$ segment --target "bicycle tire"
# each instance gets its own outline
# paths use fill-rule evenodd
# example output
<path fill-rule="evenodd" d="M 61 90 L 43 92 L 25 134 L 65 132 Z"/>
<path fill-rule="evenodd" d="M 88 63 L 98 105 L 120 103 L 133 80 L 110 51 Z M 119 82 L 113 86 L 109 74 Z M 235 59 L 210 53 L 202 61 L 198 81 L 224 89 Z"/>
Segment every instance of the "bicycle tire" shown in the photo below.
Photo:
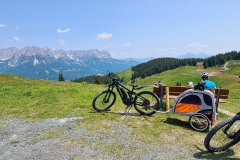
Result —
<path fill-rule="evenodd" d="M 239 131 L 240 127 L 240 117 L 239 115 L 235 115 L 237 116 L 234 116 L 224 120 L 215 126 L 206 136 L 204 141 L 204 145 L 207 150 L 213 152 L 218 152 L 223 151 L 234 145 L 240 141 L 240 137 L 239 136 L 234 138 L 232 136 L 232 138 L 226 135 L 223 130 L 226 127 L 230 127 L 227 131 L 229 136 L 231 133 L 233 136 L 234 131 Z"/>
<path fill-rule="evenodd" d="M 158 98 L 156 94 L 152 92 L 148 91 L 141 91 L 143 92 L 139 92 L 135 97 L 134 102 L 134 107 L 140 114 L 145 115 L 151 115 L 155 113 L 156 113 L 157 109 L 158 111 L 160 107 L 159 105 L 160 103 Z"/>
<path fill-rule="evenodd" d="M 209 122 L 209 118 L 205 115 L 201 113 L 197 113 L 192 115 L 189 117 L 189 123 L 190 127 L 196 131 L 200 132 L 204 132 L 208 130 L 209 130 L 210 123 Z"/>
<path fill-rule="evenodd" d="M 100 112 L 109 110 L 113 105 L 114 104 L 116 100 L 116 96 L 115 92 L 114 92 L 110 90 L 106 90 L 101 92 L 93 99 L 92 103 L 92 107 L 97 111 Z M 109 99 L 106 99 L 107 98 Z"/>

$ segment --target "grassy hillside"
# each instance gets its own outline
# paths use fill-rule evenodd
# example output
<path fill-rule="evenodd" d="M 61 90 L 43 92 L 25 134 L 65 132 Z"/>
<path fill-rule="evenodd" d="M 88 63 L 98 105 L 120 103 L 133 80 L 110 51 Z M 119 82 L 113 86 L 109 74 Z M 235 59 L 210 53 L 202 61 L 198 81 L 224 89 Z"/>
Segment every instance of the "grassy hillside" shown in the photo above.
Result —
<path fill-rule="evenodd" d="M 213 80 L 216 84 L 218 88 L 221 88 L 230 89 L 229 98 L 226 103 L 222 103 L 218 105 L 222 108 L 226 109 L 234 113 L 240 112 L 240 108 L 238 104 L 240 103 L 239 97 L 240 93 L 240 79 L 238 75 L 240 75 L 240 61 L 231 60 L 233 61 L 229 61 L 227 67 L 230 70 L 226 70 L 225 71 L 224 66 L 208 68 L 203 70 L 202 63 L 198 63 L 196 67 L 190 66 L 179 67 L 179 68 L 173 70 L 169 70 L 165 72 L 141 79 L 137 79 L 134 83 L 142 85 L 146 85 L 147 84 L 152 85 L 156 83 L 156 82 L 160 80 L 165 84 L 163 85 L 171 86 L 175 86 L 177 82 L 181 82 L 182 86 L 186 86 L 188 81 L 192 81 L 195 84 L 202 80 L 200 76 L 202 72 L 208 72 L 213 74 L 210 78 L 210 80 Z M 124 77 L 128 77 L 130 72 L 129 70 L 125 71 L 122 71 L 121 74 L 118 74 L 119 77 L 124 76 Z M 131 84 L 131 81 L 127 82 Z"/>
<path fill-rule="evenodd" d="M 227 75 L 233 75 L 240 76 L 240 61 L 238 60 L 233 60 L 229 62 L 227 66 L 227 68 L 230 70 L 225 71 L 224 74 Z"/>
<path fill-rule="evenodd" d="M 83 83 L 78 83 L 51 81 L 25 78 L 12 75 L 0 75 L 0 115 L 1 119 L 10 118 L 14 117 L 31 121 L 36 121 L 40 119 L 72 117 L 84 117 L 84 119 L 75 121 L 80 125 L 84 125 L 88 136 L 94 135 L 94 133 L 101 133 L 102 136 L 115 137 L 116 133 L 118 136 L 122 131 L 117 132 L 112 129 L 118 126 L 125 125 L 130 133 L 123 138 L 130 144 L 137 143 L 142 145 L 128 145 L 127 149 L 120 141 L 116 140 L 112 143 L 101 141 L 103 137 L 99 137 L 99 141 L 89 142 L 81 137 L 77 138 L 69 137 L 69 142 L 79 142 L 80 146 L 91 145 L 93 150 L 98 150 L 103 152 L 103 154 L 107 153 L 116 159 L 121 158 L 124 154 L 126 159 L 130 159 L 133 152 L 136 153 L 144 153 L 155 152 L 157 147 L 164 148 L 171 148 L 177 152 L 185 149 L 192 157 L 189 158 L 212 159 L 240 158 L 239 151 L 239 145 L 232 147 L 230 151 L 215 153 L 208 153 L 202 144 L 207 133 L 201 133 L 194 131 L 189 127 L 188 120 L 189 117 L 176 115 L 170 113 L 166 114 L 157 113 L 152 116 L 144 116 L 140 115 L 132 108 L 129 116 L 124 115 L 125 107 L 120 101 L 119 97 L 117 97 L 117 103 L 112 107 L 111 111 L 100 113 L 94 111 L 91 106 L 92 100 L 98 92 L 107 89 L 102 85 L 98 85 Z M 196 84 L 200 79 L 199 72 L 205 71 L 200 68 L 186 66 L 174 70 L 170 70 L 166 72 L 143 79 L 137 79 L 136 83 L 142 85 L 153 84 L 161 79 L 165 85 L 174 85 L 179 81 L 183 85 L 192 80 Z M 230 89 L 230 93 L 229 98 L 226 103 L 220 104 L 220 108 L 228 110 L 235 113 L 239 111 L 239 100 L 240 90 L 238 81 L 232 78 L 231 71 L 227 71 L 215 76 L 210 77 L 216 82 L 218 86 L 223 86 Z M 61 133 L 65 130 L 61 130 L 47 134 L 55 133 L 46 139 L 56 140 L 61 138 Z M 130 81 L 131 69 L 117 74 L 126 78 L 126 81 Z M 146 150 L 143 146 L 146 145 L 151 146 L 152 149 Z M 227 116 L 220 114 L 219 122 Z M 65 146 L 70 148 L 72 143 L 66 143 Z M 207 69 L 209 72 L 218 69 L 216 68 Z M 174 157 L 180 159 L 185 159 L 190 157 Z M 0 123 L 0 129 L 5 125 Z M 150 86 L 148 89 L 153 90 Z"/>
<path fill-rule="evenodd" d="M 119 72 L 118 71 L 117 76 L 123 78 L 124 79 L 124 83 L 127 84 L 131 83 L 131 80 L 133 72 L 131 69 L 131 68 L 128 69 L 121 72 Z"/>
<path fill-rule="evenodd" d="M 102 86 L 93 85 L 89 85 L 85 83 L 75 83 L 65 82 L 51 81 L 35 79 L 30 79 L 12 75 L 0 75 L 0 86 L 1 90 L 0 95 L 0 115 L 4 117 L 5 116 L 22 117 L 31 119 L 59 117 L 64 117 L 70 114 L 77 115 L 82 114 L 87 115 L 91 105 L 91 101 L 96 94 L 97 93 L 104 89 Z"/>

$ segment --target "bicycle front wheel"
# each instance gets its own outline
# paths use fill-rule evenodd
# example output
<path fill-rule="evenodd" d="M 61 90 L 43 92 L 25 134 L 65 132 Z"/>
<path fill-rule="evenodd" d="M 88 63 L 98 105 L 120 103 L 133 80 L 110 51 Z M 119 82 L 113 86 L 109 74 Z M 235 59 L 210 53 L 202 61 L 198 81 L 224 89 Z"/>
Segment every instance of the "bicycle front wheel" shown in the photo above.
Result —
<path fill-rule="evenodd" d="M 152 92 L 148 91 L 143 91 L 139 93 L 135 96 L 134 102 L 134 106 L 137 111 L 141 114 L 146 115 L 151 115 L 155 113 L 156 113 L 157 109 L 158 111 L 160 107 L 159 105 L 159 103 L 160 105 L 159 100 L 156 94 Z"/>
<path fill-rule="evenodd" d="M 109 90 L 106 90 L 100 93 L 93 99 L 92 104 L 93 108 L 97 111 L 99 112 L 108 110 L 109 109 L 112 107 L 116 100 L 116 95 L 113 91 Z"/>
<path fill-rule="evenodd" d="M 217 125 L 209 132 L 205 138 L 204 143 L 205 147 L 208 151 L 215 152 L 223 151 L 236 144 L 240 139 L 239 135 L 240 133 L 239 131 L 240 127 L 240 116 L 238 115 L 235 116 L 227 119 L 226 119 Z"/>

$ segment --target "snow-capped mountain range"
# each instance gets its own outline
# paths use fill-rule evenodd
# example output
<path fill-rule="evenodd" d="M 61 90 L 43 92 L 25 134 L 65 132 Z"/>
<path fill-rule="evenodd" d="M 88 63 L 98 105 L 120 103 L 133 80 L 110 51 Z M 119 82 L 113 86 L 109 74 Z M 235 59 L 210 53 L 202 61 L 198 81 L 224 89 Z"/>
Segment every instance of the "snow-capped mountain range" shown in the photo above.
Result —
<path fill-rule="evenodd" d="M 209 57 L 211 56 L 203 52 L 198 52 L 200 53 L 189 53 L 178 56 L 177 58 L 181 59 L 190 58 L 203 58 L 204 59 Z"/>
<path fill-rule="evenodd" d="M 5 49 L 0 49 L 0 74 L 13 74 L 25 77 L 32 78 L 37 78 L 53 80 L 58 80 L 59 73 L 62 73 L 66 80 L 73 80 L 80 77 L 84 77 L 90 75 L 107 74 L 108 70 L 114 72 L 118 72 L 141 63 L 133 60 L 120 60 L 112 58 L 108 51 L 100 51 L 96 49 L 88 50 L 73 50 L 67 51 L 59 49 L 54 50 L 47 47 L 42 48 L 34 46 L 27 46 L 21 49 L 13 47 Z"/>

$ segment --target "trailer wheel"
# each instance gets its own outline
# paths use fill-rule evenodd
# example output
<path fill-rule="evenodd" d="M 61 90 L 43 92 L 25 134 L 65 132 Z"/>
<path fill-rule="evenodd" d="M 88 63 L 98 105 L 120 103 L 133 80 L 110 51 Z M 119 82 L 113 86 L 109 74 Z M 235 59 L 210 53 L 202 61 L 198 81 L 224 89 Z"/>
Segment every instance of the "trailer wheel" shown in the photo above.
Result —
<path fill-rule="evenodd" d="M 201 113 L 195 113 L 197 114 L 192 114 L 194 115 L 190 116 L 189 120 L 189 124 L 191 128 L 199 132 L 204 132 L 209 130 L 210 123 L 208 117 L 205 115 Z"/>

